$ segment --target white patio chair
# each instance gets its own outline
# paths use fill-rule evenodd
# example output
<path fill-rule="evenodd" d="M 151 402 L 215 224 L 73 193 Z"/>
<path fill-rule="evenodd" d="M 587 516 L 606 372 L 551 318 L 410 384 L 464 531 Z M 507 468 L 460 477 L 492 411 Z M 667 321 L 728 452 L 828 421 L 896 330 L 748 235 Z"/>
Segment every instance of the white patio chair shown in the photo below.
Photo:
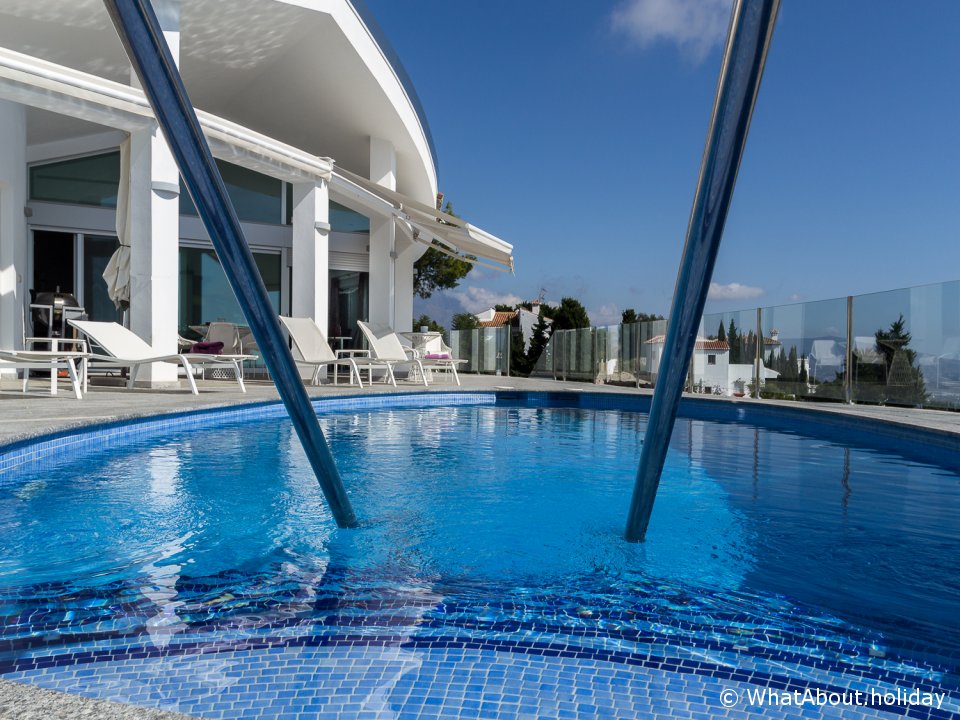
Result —
<path fill-rule="evenodd" d="M 193 375 L 193 367 L 216 366 L 232 367 L 238 384 L 242 392 L 246 392 L 239 365 L 243 360 L 256 359 L 256 356 L 244 355 L 216 355 L 184 353 L 155 356 L 155 350 L 138 336 L 118 323 L 71 320 L 67 321 L 90 340 L 91 344 L 100 348 L 103 353 L 93 353 L 89 356 L 88 365 L 94 364 L 129 368 L 128 388 L 133 388 L 140 367 L 158 362 L 181 364 L 185 371 L 193 395 L 199 394 Z"/>
<path fill-rule="evenodd" d="M 55 373 L 61 368 L 67 370 L 74 394 L 77 399 L 82 399 L 80 375 L 86 376 L 85 367 L 78 373 L 77 362 L 84 363 L 89 356 L 86 352 L 58 351 L 36 351 L 0 350 L 0 369 L 24 369 L 23 382 L 23 393 L 28 390 L 31 369 L 49 370 Z M 50 387 L 50 395 L 55 395 L 57 391 L 55 375 Z"/>
<path fill-rule="evenodd" d="M 334 384 L 337 384 L 338 375 L 335 368 L 340 365 L 347 365 L 350 370 L 350 385 L 355 377 L 358 385 L 363 387 L 358 366 L 353 356 L 339 356 L 335 354 L 317 323 L 311 318 L 298 318 L 281 316 L 280 320 L 287 332 L 293 344 L 294 358 L 298 364 L 312 367 L 314 371 L 311 380 L 311 385 L 319 385 L 320 370 L 324 367 L 330 365 L 334 366 Z"/>
<path fill-rule="evenodd" d="M 402 344 L 399 337 L 389 326 L 372 324 L 358 321 L 358 325 L 363 333 L 369 346 L 372 358 L 388 363 L 388 373 L 390 381 L 396 386 L 393 364 L 408 363 L 418 370 L 424 386 L 429 386 L 425 369 L 432 369 L 450 371 L 458 386 L 461 384 L 455 367 L 464 361 L 449 357 L 431 356 L 420 357 L 419 353 L 412 348 L 406 347 Z"/>

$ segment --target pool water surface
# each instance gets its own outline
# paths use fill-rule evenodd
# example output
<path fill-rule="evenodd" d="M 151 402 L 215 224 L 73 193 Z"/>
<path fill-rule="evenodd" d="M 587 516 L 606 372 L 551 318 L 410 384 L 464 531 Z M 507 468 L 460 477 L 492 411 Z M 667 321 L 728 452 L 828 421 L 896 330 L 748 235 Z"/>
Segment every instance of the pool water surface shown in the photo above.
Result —
<path fill-rule="evenodd" d="M 646 544 L 621 540 L 647 414 L 624 411 L 500 404 L 342 411 L 320 417 L 362 527 L 337 531 L 288 420 L 258 420 L 141 438 L 115 448 L 37 465 L 0 484 L 0 673 L 6 678 L 85 695 L 208 717 L 746 717 L 747 712 L 787 717 L 957 717 L 960 710 L 960 481 L 955 468 L 844 439 L 843 433 L 765 429 L 744 423 L 681 419 L 677 424 Z M 876 691 L 872 701 L 843 705 L 757 701 L 761 690 L 809 696 Z"/>

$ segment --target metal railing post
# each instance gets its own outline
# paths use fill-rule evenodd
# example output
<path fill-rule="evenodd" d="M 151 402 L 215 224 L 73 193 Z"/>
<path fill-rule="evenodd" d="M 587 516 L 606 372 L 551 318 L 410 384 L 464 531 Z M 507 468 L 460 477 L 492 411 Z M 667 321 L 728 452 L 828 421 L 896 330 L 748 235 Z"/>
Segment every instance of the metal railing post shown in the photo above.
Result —
<path fill-rule="evenodd" d="M 760 400 L 761 372 L 761 367 L 763 351 L 762 314 L 761 308 L 758 307 L 756 311 L 756 335 L 757 339 L 755 353 L 755 392 L 754 397 Z"/>
<path fill-rule="evenodd" d="M 854 360 L 853 325 L 853 296 L 847 296 L 846 339 L 846 347 L 845 360 L 846 364 L 844 382 L 844 402 L 847 404 L 853 404 L 853 382 Z"/>

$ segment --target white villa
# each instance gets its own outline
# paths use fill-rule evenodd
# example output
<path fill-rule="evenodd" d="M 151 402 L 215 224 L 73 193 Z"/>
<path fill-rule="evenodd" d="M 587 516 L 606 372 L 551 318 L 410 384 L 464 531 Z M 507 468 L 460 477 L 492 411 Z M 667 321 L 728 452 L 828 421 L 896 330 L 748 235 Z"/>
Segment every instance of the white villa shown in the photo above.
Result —
<path fill-rule="evenodd" d="M 521 334 L 524 344 L 524 350 L 528 350 L 536 327 L 540 319 L 541 304 L 537 301 L 532 301 L 530 311 L 523 307 L 519 307 L 515 310 L 509 312 L 501 311 L 491 308 L 475 315 L 481 327 L 488 328 L 510 327 L 515 329 Z M 548 328 L 552 323 L 551 318 L 543 318 Z"/>
<path fill-rule="evenodd" d="M 360 0 L 154 0 L 153 4 L 233 200 L 277 313 L 314 317 L 330 336 L 354 340 L 360 318 L 410 331 L 413 312 L 413 265 L 431 243 L 441 243 L 441 251 L 510 270 L 513 247 L 486 232 L 437 213 L 437 162 L 429 127 L 412 83 L 371 14 Z M 0 348 L 19 348 L 29 328 L 31 294 L 58 290 L 73 294 L 92 320 L 118 320 L 121 316 L 108 295 L 102 272 L 120 244 L 130 247 L 130 299 L 124 321 L 160 354 L 176 352 L 178 331 L 219 319 L 241 324 L 243 318 L 189 197 L 182 189 L 175 164 L 102 3 L 98 0 L 7 0 L 0 4 Z M 155 386 L 176 380 L 174 366 L 158 364 L 142 377 Z"/>
<path fill-rule="evenodd" d="M 704 392 L 728 395 L 745 392 L 746 385 L 753 382 L 755 369 L 753 364 L 730 364 L 730 347 L 726 340 L 712 339 L 697 337 L 692 361 L 693 383 Z M 653 368 L 651 372 L 655 376 L 660 365 L 666 340 L 665 335 L 657 335 L 644 342 L 642 360 L 644 368 Z M 779 373 L 766 367 L 761 360 L 761 386 L 766 380 L 779 378 Z M 772 342 L 765 342 L 765 346 L 773 347 Z"/>

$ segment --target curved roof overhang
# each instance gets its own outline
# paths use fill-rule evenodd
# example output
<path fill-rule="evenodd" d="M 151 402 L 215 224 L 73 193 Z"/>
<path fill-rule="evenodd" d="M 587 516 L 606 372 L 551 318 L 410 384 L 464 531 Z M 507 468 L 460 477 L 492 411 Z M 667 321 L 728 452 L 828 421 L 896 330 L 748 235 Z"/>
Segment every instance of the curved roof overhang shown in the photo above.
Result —
<path fill-rule="evenodd" d="M 433 204 L 438 187 L 429 130 L 412 87 L 379 30 L 359 0 L 288 0 L 183 0 L 181 7 L 180 68 L 193 104 L 199 109 L 314 156 L 334 157 L 339 165 L 363 177 L 369 174 L 370 137 L 391 141 L 397 154 L 397 190 L 419 201 Z M 100 0 L 5 0 L 0 6 L 0 46 L 123 84 L 129 84 L 131 67 Z M 69 118 L 60 123 L 37 123 L 30 143 L 48 142 L 70 136 Z"/>

